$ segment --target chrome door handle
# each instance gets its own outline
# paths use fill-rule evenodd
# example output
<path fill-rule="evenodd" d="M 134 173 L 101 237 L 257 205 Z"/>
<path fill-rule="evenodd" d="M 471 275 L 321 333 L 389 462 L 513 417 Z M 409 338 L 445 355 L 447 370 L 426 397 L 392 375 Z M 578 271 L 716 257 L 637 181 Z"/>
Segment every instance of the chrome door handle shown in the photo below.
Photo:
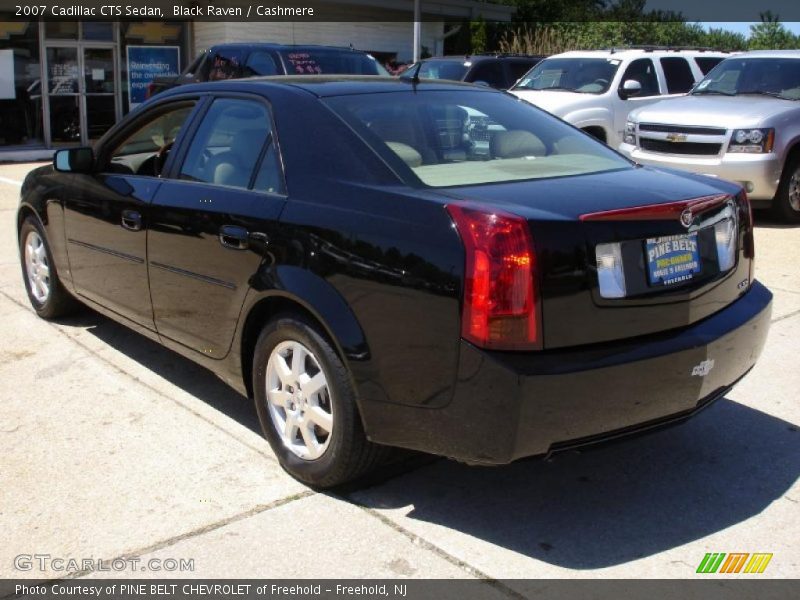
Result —
<path fill-rule="evenodd" d="M 227 248 L 239 250 L 244 250 L 248 248 L 248 231 L 243 227 L 231 225 L 223 225 L 219 231 L 219 240 L 221 245 Z"/>
<path fill-rule="evenodd" d="M 131 231 L 140 231 L 142 228 L 142 215 L 138 211 L 130 210 L 122 210 L 121 223 L 122 227 Z"/>

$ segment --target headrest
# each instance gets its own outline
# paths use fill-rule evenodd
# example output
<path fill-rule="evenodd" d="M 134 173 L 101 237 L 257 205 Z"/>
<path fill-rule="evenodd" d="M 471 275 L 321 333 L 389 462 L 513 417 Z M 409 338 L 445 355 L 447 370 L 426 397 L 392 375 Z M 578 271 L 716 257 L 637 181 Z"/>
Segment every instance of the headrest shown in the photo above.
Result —
<path fill-rule="evenodd" d="M 262 129 L 248 129 L 246 130 L 241 130 L 234 134 L 231 143 L 231 150 L 241 157 L 252 156 L 256 156 L 262 147 L 268 133 Z"/>
<path fill-rule="evenodd" d="M 518 158 L 528 156 L 544 156 L 546 153 L 546 149 L 542 141 L 536 135 L 524 130 L 509 130 L 495 133 L 491 140 L 490 145 L 491 155 L 496 158 Z"/>
<path fill-rule="evenodd" d="M 398 142 L 387 141 L 386 143 L 389 148 L 396 154 L 411 168 L 419 167 L 422 163 L 422 156 L 417 150 L 406 144 Z"/>

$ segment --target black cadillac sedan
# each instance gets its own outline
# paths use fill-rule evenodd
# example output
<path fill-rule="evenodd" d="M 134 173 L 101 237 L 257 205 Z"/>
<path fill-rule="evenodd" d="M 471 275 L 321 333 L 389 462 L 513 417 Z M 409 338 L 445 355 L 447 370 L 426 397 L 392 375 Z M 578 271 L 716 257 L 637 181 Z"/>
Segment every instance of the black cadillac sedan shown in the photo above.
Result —
<path fill-rule="evenodd" d="M 772 294 L 753 279 L 753 221 L 745 193 L 736 185 L 700 176 L 640 167 L 569 125 L 505 93 L 462 84 L 375 78 L 308 77 L 233 81 L 186 86 L 159 95 L 119 123 L 94 147 L 58 151 L 53 165 L 34 170 L 24 182 L 17 222 L 22 271 L 32 307 L 42 318 L 57 318 L 83 303 L 210 369 L 254 402 L 264 433 L 286 471 L 303 481 L 324 488 L 356 478 L 376 465 L 389 445 L 420 450 L 478 464 L 499 464 L 681 420 L 725 394 L 754 364 L 766 340 Z"/>

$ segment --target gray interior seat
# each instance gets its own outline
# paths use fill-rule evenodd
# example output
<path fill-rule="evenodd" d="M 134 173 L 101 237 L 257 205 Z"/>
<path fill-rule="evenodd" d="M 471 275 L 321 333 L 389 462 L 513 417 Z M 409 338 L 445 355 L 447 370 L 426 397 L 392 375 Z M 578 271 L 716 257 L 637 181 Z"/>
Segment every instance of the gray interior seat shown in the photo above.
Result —
<path fill-rule="evenodd" d="M 267 134 L 265 130 L 241 130 L 232 136 L 230 149 L 215 155 L 210 158 L 206 168 L 206 172 L 210 181 L 216 184 L 240 187 L 247 187 L 260 151 L 266 138 Z"/>

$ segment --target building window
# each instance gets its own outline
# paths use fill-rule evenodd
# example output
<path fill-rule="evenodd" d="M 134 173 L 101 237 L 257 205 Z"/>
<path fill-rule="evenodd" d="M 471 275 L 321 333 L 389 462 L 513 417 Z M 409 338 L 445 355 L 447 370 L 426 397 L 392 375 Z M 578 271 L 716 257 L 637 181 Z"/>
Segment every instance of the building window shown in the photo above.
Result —
<path fill-rule="evenodd" d="M 39 25 L 35 22 L 0 22 L 0 146 L 39 145 L 43 144 L 41 65 L 39 46 Z"/>

